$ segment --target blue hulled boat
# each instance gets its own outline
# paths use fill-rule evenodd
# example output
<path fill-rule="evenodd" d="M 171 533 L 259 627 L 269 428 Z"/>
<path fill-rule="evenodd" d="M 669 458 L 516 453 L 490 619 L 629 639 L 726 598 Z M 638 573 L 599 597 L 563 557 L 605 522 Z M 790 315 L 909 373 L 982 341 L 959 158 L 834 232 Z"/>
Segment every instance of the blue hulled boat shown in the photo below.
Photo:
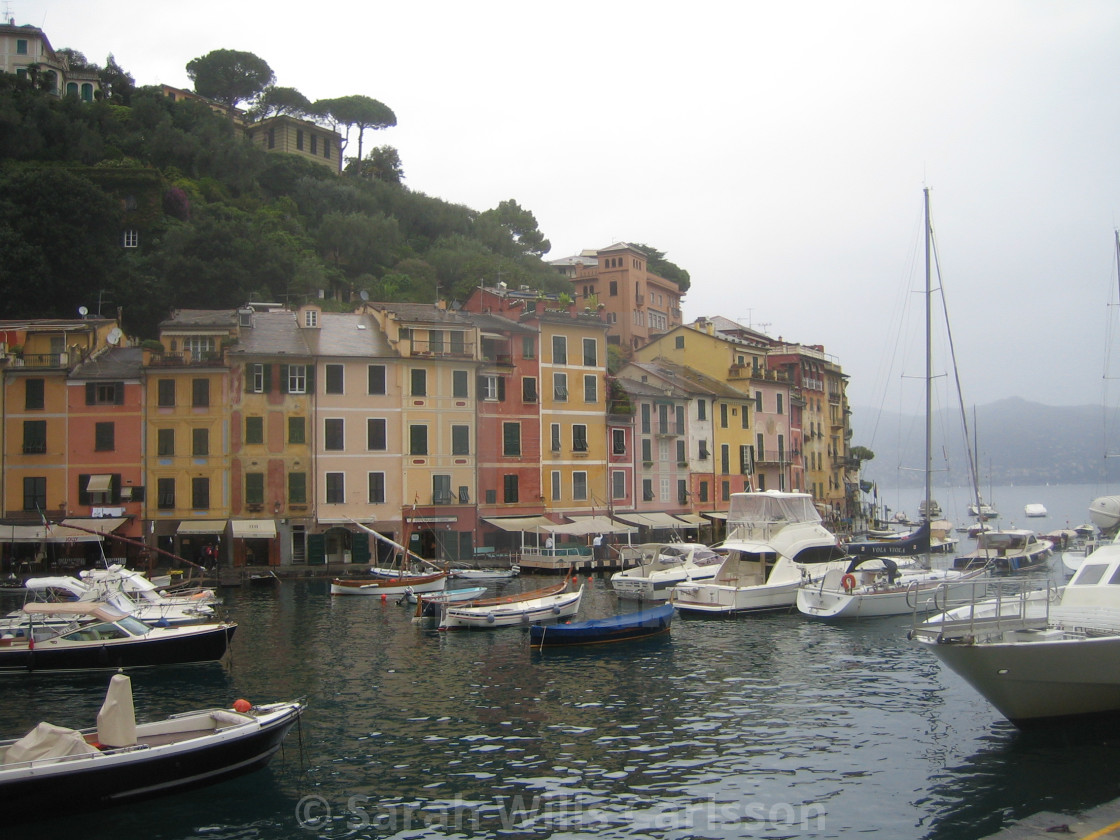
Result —
<path fill-rule="evenodd" d="M 530 626 L 530 644 L 535 648 L 562 646 L 603 644 L 644 639 L 669 632 L 675 609 L 672 604 L 664 604 L 647 610 L 580 622 Z"/>

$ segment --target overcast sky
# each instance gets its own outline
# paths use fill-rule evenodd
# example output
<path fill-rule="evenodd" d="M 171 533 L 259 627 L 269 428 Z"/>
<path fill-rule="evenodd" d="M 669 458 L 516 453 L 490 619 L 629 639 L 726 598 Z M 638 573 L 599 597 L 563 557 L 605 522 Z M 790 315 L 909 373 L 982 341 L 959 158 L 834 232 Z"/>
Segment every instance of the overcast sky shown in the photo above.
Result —
<path fill-rule="evenodd" d="M 921 322 L 903 311 L 921 305 L 922 262 L 922 188 L 930 187 L 939 258 L 966 402 L 982 404 L 1014 395 L 1058 406 L 1101 402 L 1109 302 L 1117 300 L 1113 229 L 1120 221 L 1120 4 L 1114 0 L 810 2 L 520 2 L 292 3 L 285 0 L 175 3 L 146 0 L 0 0 L 15 23 L 41 26 L 55 48 L 71 47 L 101 65 L 109 54 L 140 83 L 190 87 L 185 63 L 220 47 L 253 52 L 271 64 L 278 85 L 298 88 L 310 99 L 365 94 L 392 107 L 399 124 L 364 143 L 398 148 L 409 188 L 482 211 L 510 198 L 534 213 L 557 258 L 624 240 L 652 244 L 692 275 L 684 318 L 721 314 L 788 340 L 824 345 L 849 374 L 852 405 L 880 407 L 908 377 L 923 375 Z"/>

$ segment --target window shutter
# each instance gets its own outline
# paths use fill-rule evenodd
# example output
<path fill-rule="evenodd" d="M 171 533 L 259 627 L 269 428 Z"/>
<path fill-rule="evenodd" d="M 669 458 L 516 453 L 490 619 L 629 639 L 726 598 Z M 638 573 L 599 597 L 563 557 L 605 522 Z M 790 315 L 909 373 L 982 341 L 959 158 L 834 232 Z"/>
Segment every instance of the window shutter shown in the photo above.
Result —
<path fill-rule="evenodd" d="M 263 370 L 263 389 L 264 393 L 271 393 L 271 375 L 272 365 L 267 363 L 262 364 Z"/>
<path fill-rule="evenodd" d="M 85 395 L 86 405 L 94 405 L 96 400 L 96 395 L 95 384 L 92 382 L 87 382 L 85 388 Z"/>
<path fill-rule="evenodd" d="M 505 401 L 506 397 L 506 387 L 505 389 L 506 382 L 505 377 L 501 376 L 497 377 L 498 393 L 498 397 L 499 401 Z"/>
<path fill-rule="evenodd" d="M 246 393 L 252 393 L 254 389 L 254 380 L 255 364 L 245 364 L 245 370 L 244 385 Z"/>
<path fill-rule="evenodd" d="M 280 393 L 289 393 L 289 365 L 283 364 L 280 367 L 280 375 L 281 379 L 280 384 Z"/>
<path fill-rule="evenodd" d="M 114 405 L 124 405 L 124 382 L 119 382 L 114 384 Z"/>
<path fill-rule="evenodd" d="M 315 389 L 315 364 L 308 364 L 305 369 L 306 371 L 306 393 L 313 394 Z"/>
<path fill-rule="evenodd" d="M 89 506 L 89 495 L 86 489 L 91 474 L 78 474 L 78 506 Z"/>

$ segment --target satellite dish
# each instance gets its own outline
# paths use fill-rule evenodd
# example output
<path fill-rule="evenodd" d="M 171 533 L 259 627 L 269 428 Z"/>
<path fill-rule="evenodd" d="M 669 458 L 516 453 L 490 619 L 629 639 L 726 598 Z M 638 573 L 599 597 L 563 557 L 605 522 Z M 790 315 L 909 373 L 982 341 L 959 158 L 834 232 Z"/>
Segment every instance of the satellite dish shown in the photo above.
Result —
<path fill-rule="evenodd" d="M 123 334 L 119 328 L 114 327 L 109 333 L 106 338 L 106 340 L 109 345 L 116 346 L 121 340 Z"/>
<path fill-rule="evenodd" d="M 79 306 L 78 311 L 79 315 L 83 318 L 87 315 L 89 310 L 86 306 Z"/>
<path fill-rule="evenodd" d="M 361 290 L 359 294 L 361 300 L 368 302 L 369 298 L 369 293 L 365 290 Z"/>

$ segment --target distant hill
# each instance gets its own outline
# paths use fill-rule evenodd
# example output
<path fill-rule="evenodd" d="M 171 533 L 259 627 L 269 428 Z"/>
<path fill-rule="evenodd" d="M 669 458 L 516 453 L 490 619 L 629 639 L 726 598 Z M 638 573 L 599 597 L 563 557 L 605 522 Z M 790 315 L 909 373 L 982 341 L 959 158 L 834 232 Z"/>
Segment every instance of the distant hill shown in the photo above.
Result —
<path fill-rule="evenodd" d="M 1070 484 L 1120 480 L 1120 457 L 1105 458 L 1106 427 L 1113 452 L 1120 452 L 1120 434 L 1116 430 L 1120 411 L 1113 409 L 1107 415 L 1101 406 L 1056 407 L 1012 398 L 975 408 L 975 425 L 971 410 L 968 415 L 969 435 L 975 435 L 978 445 L 978 469 L 981 485 L 1065 483 Z M 870 448 L 877 457 L 864 465 L 862 478 L 895 487 L 922 486 L 924 449 L 924 416 L 905 416 L 873 409 L 853 407 L 851 424 L 853 429 L 852 444 Z M 936 484 L 967 485 L 970 478 L 959 412 L 942 411 L 933 418 L 933 465 Z"/>

